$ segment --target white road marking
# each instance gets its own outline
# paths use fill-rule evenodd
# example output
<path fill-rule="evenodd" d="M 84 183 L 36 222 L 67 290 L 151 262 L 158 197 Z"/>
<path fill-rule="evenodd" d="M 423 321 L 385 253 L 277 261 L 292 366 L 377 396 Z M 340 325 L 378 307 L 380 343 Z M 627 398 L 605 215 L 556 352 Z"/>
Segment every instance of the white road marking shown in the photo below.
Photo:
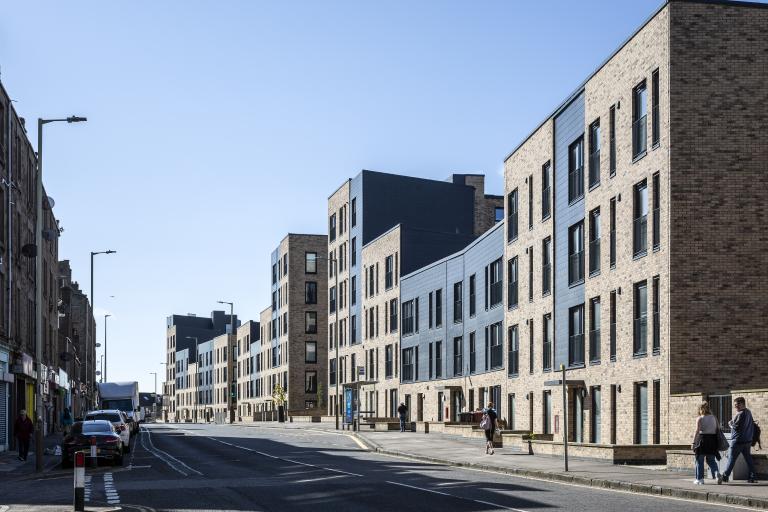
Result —
<path fill-rule="evenodd" d="M 513 508 L 490 502 L 468 498 L 430 489 L 415 486 L 397 482 L 387 481 L 386 483 L 431 493 L 477 503 L 494 507 L 499 509 L 508 510 L 515 512 L 529 512 L 522 509 Z"/>
<path fill-rule="evenodd" d="M 120 504 L 120 498 L 114 486 L 114 481 L 113 476 L 111 472 L 108 472 L 103 475 L 104 489 L 106 499 L 109 504 Z"/>
<path fill-rule="evenodd" d="M 141 433 L 146 433 L 150 448 L 148 448 L 144 442 L 145 438 L 142 434 L 141 439 L 141 444 L 146 450 L 164 462 L 170 467 L 184 476 L 188 476 L 188 473 L 174 465 L 177 464 L 182 466 L 191 472 L 201 476 L 204 474 L 190 467 L 181 461 L 172 456 L 166 452 L 155 447 L 152 441 L 150 430 L 143 427 Z"/>
<path fill-rule="evenodd" d="M 343 478 L 343 476 L 341 475 L 333 475 L 331 476 L 314 478 L 312 479 L 305 479 L 296 481 L 293 483 L 307 483 L 321 481 L 339 478 Z"/>

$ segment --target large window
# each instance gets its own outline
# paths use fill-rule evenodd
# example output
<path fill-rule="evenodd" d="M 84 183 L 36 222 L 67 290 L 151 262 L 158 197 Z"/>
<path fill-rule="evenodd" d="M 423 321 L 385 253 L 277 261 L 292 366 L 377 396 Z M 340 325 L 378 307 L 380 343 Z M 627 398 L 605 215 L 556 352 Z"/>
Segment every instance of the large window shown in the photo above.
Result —
<path fill-rule="evenodd" d="M 317 341 L 305 341 L 305 363 L 309 363 L 312 364 L 317 363 Z"/>
<path fill-rule="evenodd" d="M 500 258 L 490 264 L 489 272 L 490 290 L 490 307 L 492 308 L 502 303 L 503 301 L 503 279 L 502 258 Z"/>
<path fill-rule="evenodd" d="M 642 281 L 634 285 L 634 293 L 633 346 L 633 352 L 635 356 L 645 355 L 647 352 L 647 281 Z"/>
<path fill-rule="evenodd" d="M 441 327 L 442 323 L 442 303 L 443 305 L 442 296 L 442 289 L 435 290 L 435 327 L 437 328 Z"/>
<path fill-rule="evenodd" d="M 307 281 L 305 284 L 305 304 L 317 304 L 317 282 Z"/>
<path fill-rule="evenodd" d="M 393 363 L 394 346 L 391 344 L 385 346 L 385 378 L 393 378 Z"/>
<path fill-rule="evenodd" d="M 652 180 L 653 188 L 652 192 L 653 206 L 653 214 L 652 237 L 653 250 L 658 250 L 660 247 L 660 224 L 661 220 L 660 215 L 660 176 L 658 172 L 653 175 Z"/>
<path fill-rule="evenodd" d="M 583 186 L 584 182 L 583 165 L 583 138 L 580 138 L 571 144 L 569 148 L 568 159 L 568 173 L 569 193 L 568 198 L 570 204 L 583 196 Z"/>
<path fill-rule="evenodd" d="M 534 290 L 534 283 L 533 285 L 534 277 L 534 250 L 532 245 L 528 249 L 528 286 L 528 296 L 529 302 L 533 302 Z"/>
<path fill-rule="evenodd" d="M 647 254 L 647 227 L 648 205 L 647 184 L 644 179 L 643 181 L 634 186 L 633 225 L 633 255 L 637 257 Z"/>
<path fill-rule="evenodd" d="M 351 238 L 351 255 L 350 259 L 351 263 L 351 267 L 355 267 L 357 263 L 357 256 L 356 245 L 357 247 L 356 241 L 356 237 Z"/>
<path fill-rule="evenodd" d="M 402 381 L 414 381 L 414 347 L 402 349 Z"/>
<path fill-rule="evenodd" d="M 647 147 L 647 94 L 646 83 L 644 80 L 634 88 L 632 95 L 633 100 L 632 105 L 632 137 L 633 159 L 637 158 L 645 154 Z"/>
<path fill-rule="evenodd" d="M 551 237 L 546 237 L 542 243 L 542 295 L 548 295 L 551 291 L 552 269 L 552 250 Z"/>
<path fill-rule="evenodd" d="M 442 377 L 442 341 L 436 341 L 435 344 L 435 377 L 439 379 Z"/>
<path fill-rule="evenodd" d="M 519 373 L 519 349 L 518 326 L 515 325 L 508 328 L 508 374 L 511 376 L 517 376 Z"/>
<path fill-rule="evenodd" d="M 350 294 L 350 300 L 352 306 L 356 305 L 357 289 L 357 276 L 352 275 L 351 279 Z"/>
<path fill-rule="evenodd" d="M 463 338 L 459 336 L 454 338 L 453 343 L 453 375 L 456 376 L 462 375 L 463 371 Z"/>
<path fill-rule="evenodd" d="M 474 317 L 476 313 L 476 275 L 472 274 L 469 279 L 469 311 L 470 317 Z M 431 326 L 431 316 L 430 317 L 430 328 Z M 432 297 L 430 293 L 430 302 Z M 430 309 L 431 307 L 431 301 L 430 303 Z M 429 314 L 431 315 L 431 310 Z"/>
<path fill-rule="evenodd" d="M 409 335 L 414 333 L 415 326 L 414 315 L 414 300 L 410 300 L 402 303 L 402 333 L 404 336 Z"/>
<path fill-rule="evenodd" d="M 305 334 L 317 334 L 317 312 L 313 311 L 306 311 L 305 314 Z"/>
<path fill-rule="evenodd" d="M 542 333 L 543 339 L 543 349 L 542 353 L 543 361 L 543 371 L 551 371 L 552 367 L 552 358 L 553 354 L 552 350 L 553 328 L 552 318 L 551 314 L 545 314 L 543 317 Z"/>
<path fill-rule="evenodd" d="M 311 370 L 313 371 L 305 371 L 305 393 L 309 394 L 312 393 L 317 393 L 317 371 Z"/>
<path fill-rule="evenodd" d="M 611 361 L 616 361 L 617 333 L 616 323 L 617 319 L 616 291 L 610 291 L 609 316 L 610 330 L 609 334 L 610 338 L 609 342 L 610 358 Z"/>
<path fill-rule="evenodd" d="M 305 252 L 305 273 L 309 274 L 313 274 L 317 273 L 317 252 Z M 273 271 L 273 284 L 275 281 L 275 274 Z"/>
<path fill-rule="evenodd" d="M 584 226 L 583 221 L 574 225 L 569 228 L 569 238 L 568 242 L 569 246 L 569 286 L 578 283 L 584 280 Z"/>
<path fill-rule="evenodd" d="M 656 147 L 660 142 L 660 125 L 659 96 L 659 71 L 657 68 L 652 74 L 652 147 Z"/>
<path fill-rule="evenodd" d="M 333 242 L 336 238 L 336 215 L 334 212 L 329 218 L 329 241 Z"/>
<path fill-rule="evenodd" d="M 601 307 L 600 298 L 597 297 L 590 300 L 590 319 L 589 342 L 589 359 L 591 364 L 598 364 L 601 359 L 601 331 L 600 327 L 601 323 Z"/>
<path fill-rule="evenodd" d="M 579 366 L 584 364 L 584 304 L 569 309 L 569 366 Z"/>
<path fill-rule="evenodd" d="M 518 238 L 518 189 L 515 189 L 507 195 L 507 241 L 510 242 Z"/>
<path fill-rule="evenodd" d="M 385 289 L 390 290 L 393 286 L 393 273 L 394 269 L 393 262 L 393 255 L 385 257 Z"/>
<path fill-rule="evenodd" d="M 357 203 L 356 198 L 352 198 L 351 205 L 351 227 L 355 227 L 357 223 Z"/>
<path fill-rule="evenodd" d="M 476 334 L 474 331 L 469 334 L 469 373 L 475 373 L 476 369 Z"/>
<path fill-rule="evenodd" d="M 601 145 L 600 124 L 600 120 L 598 119 L 591 124 L 589 128 L 589 183 L 590 189 L 600 183 L 600 153 Z"/>
<path fill-rule="evenodd" d="M 549 217 L 551 213 L 550 205 L 551 195 L 551 166 L 550 162 L 548 162 L 542 166 L 542 220 L 543 220 Z"/>
<path fill-rule="evenodd" d="M 601 233 L 600 210 L 601 209 L 597 208 L 590 212 L 589 219 L 590 226 L 589 239 L 589 272 L 590 276 L 600 273 L 601 241 Z"/>
<path fill-rule="evenodd" d="M 337 298 L 337 290 L 335 286 L 329 289 L 329 312 L 333 314 L 336 310 Z"/>
<path fill-rule="evenodd" d="M 508 262 L 508 308 L 511 309 L 518 306 L 518 258 L 513 256 Z"/>
<path fill-rule="evenodd" d="M 612 197 L 610 200 L 610 213 L 609 211 L 610 218 L 609 247 L 609 264 L 611 269 L 615 268 L 616 264 L 616 198 Z"/>
<path fill-rule="evenodd" d="M 616 173 L 616 110 L 615 105 L 611 105 L 609 113 L 609 174 L 612 178 Z"/>
<path fill-rule="evenodd" d="M 458 323 L 462 322 L 463 316 L 463 289 L 462 282 L 455 282 L 453 288 L 453 319 L 454 323 Z"/>
<path fill-rule="evenodd" d="M 490 366 L 492 370 L 500 368 L 503 366 L 503 341 L 502 322 L 498 322 L 490 325 Z"/>
<path fill-rule="evenodd" d="M 659 276 L 654 276 L 652 282 L 652 300 L 653 342 L 652 346 L 653 354 L 660 354 L 660 348 L 660 302 Z"/>
<path fill-rule="evenodd" d="M 533 185 L 534 187 L 533 175 L 529 175 L 528 182 L 528 224 L 529 230 L 533 229 Z"/>

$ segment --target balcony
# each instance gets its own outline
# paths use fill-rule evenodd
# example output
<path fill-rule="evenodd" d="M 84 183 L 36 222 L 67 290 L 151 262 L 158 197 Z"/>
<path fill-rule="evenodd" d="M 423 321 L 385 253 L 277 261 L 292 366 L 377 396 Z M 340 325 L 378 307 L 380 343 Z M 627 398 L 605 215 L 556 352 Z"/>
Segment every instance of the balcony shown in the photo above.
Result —
<path fill-rule="evenodd" d="M 594 329 L 589 332 L 589 342 L 590 364 L 599 364 L 601 360 L 601 336 L 600 329 Z"/>
<path fill-rule="evenodd" d="M 584 250 L 569 255 L 569 285 L 580 282 L 584 280 Z"/>
<path fill-rule="evenodd" d="M 647 115 L 644 115 L 633 122 L 632 127 L 633 160 L 643 155 L 647 150 Z"/>
<path fill-rule="evenodd" d="M 660 246 L 660 208 L 653 208 L 653 224 L 652 241 L 654 250 L 658 250 Z"/>
<path fill-rule="evenodd" d="M 543 345 L 543 371 L 551 371 L 552 367 L 552 342 L 545 342 Z"/>
<path fill-rule="evenodd" d="M 600 238 L 590 241 L 589 248 L 589 271 L 590 275 L 594 275 L 600 272 Z"/>
<path fill-rule="evenodd" d="M 500 344 L 492 346 L 491 345 L 490 363 L 491 369 L 497 369 L 502 367 L 503 363 L 503 346 Z"/>
<path fill-rule="evenodd" d="M 551 264 L 544 264 L 542 268 L 542 294 L 545 295 L 551 293 Z"/>
<path fill-rule="evenodd" d="M 647 354 L 647 316 L 643 316 L 634 320 L 633 339 L 633 352 L 635 356 L 639 356 Z"/>
<path fill-rule="evenodd" d="M 569 366 L 579 366 L 584 365 L 584 334 L 578 334 L 569 336 Z"/>
<path fill-rule="evenodd" d="M 583 187 L 584 183 L 583 176 L 583 167 L 579 167 L 569 172 L 569 203 L 574 201 L 580 198 L 583 194 Z"/>
<path fill-rule="evenodd" d="M 600 183 L 600 149 L 598 149 L 589 155 L 589 187 L 592 188 Z"/>
<path fill-rule="evenodd" d="M 647 214 L 634 219 L 633 224 L 633 256 L 637 257 L 647 253 Z"/>

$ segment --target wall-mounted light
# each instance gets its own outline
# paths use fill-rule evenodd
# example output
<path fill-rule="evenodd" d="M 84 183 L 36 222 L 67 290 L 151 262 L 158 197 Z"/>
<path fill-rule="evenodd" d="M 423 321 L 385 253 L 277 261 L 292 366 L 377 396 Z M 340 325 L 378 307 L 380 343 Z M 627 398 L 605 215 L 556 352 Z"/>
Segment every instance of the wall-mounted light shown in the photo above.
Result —
<path fill-rule="evenodd" d="M 618 194 L 617 199 L 618 202 L 621 202 L 621 194 Z"/>
<path fill-rule="evenodd" d="M 617 389 L 616 387 L 618 393 L 621 393 L 621 385 L 617 385 Z"/>
<path fill-rule="evenodd" d="M 621 295 L 621 288 L 620 286 L 617 290 L 617 294 L 620 295 Z"/>

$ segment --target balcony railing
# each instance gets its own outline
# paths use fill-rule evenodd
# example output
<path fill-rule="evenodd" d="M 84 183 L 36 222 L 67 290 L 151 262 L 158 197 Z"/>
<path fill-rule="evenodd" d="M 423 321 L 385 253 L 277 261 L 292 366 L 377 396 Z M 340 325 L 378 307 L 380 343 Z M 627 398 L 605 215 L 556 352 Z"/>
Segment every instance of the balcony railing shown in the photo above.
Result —
<path fill-rule="evenodd" d="M 584 334 L 577 334 L 569 337 L 569 365 L 571 366 L 584 365 Z"/>
<path fill-rule="evenodd" d="M 550 207 L 551 187 L 545 187 L 542 192 L 542 218 L 545 218 L 549 216 L 551 211 Z"/>
<path fill-rule="evenodd" d="M 518 283 L 516 280 L 509 282 L 508 287 L 508 306 L 511 307 L 518 305 Z"/>
<path fill-rule="evenodd" d="M 462 364 L 462 356 L 460 355 L 454 355 L 454 376 L 458 376 L 462 375 L 463 371 Z"/>
<path fill-rule="evenodd" d="M 551 292 L 551 264 L 544 264 L 542 270 L 542 293 L 547 294 Z"/>
<path fill-rule="evenodd" d="M 552 368 L 552 355 L 551 353 L 552 349 L 552 345 L 551 341 L 543 343 L 543 371 L 550 371 Z"/>
<path fill-rule="evenodd" d="M 569 203 L 577 199 L 583 195 L 583 187 L 584 183 L 583 174 L 583 167 L 578 167 L 569 173 Z"/>
<path fill-rule="evenodd" d="M 569 285 L 584 280 L 584 254 L 583 250 L 569 256 Z"/>
<path fill-rule="evenodd" d="M 507 231 L 508 229 L 507 240 L 510 241 L 515 240 L 518 236 L 518 212 L 510 213 L 507 220 Z"/>
<path fill-rule="evenodd" d="M 600 271 L 600 238 L 590 241 L 589 248 L 589 270 L 590 276 Z"/>
<path fill-rule="evenodd" d="M 643 215 L 633 220 L 633 252 L 634 256 L 638 256 L 647 252 L 647 215 Z"/>
<path fill-rule="evenodd" d="M 503 285 L 502 281 L 498 281 L 490 284 L 490 306 L 492 307 L 502 302 L 503 300 Z"/>
<path fill-rule="evenodd" d="M 652 241 L 654 250 L 660 248 L 660 212 L 659 208 L 653 208 L 653 214 Z"/>
<path fill-rule="evenodd" d="M 403 365 L 402 374 L 402 380 L 405 381 L 412 381 L 413 379 L 413 375 L 414 365 L 412 364 L 405 364 Z"/>
<path fill-rule="evenodd" d="M 509 352 L 509 364 L 508 375 L 518 375 L 519 371 L 519 350 L 513 350 Z"/>
<path fill-rule="evenodd" d="M 647 352 L 647 317 L 643 316 L 634 320 L 633 341 L 633 347 L 634 355 L 645 355 Z"/>
<path fill-rule="evenodd" d="M 633 122 L 632 129 L 633 157 L 634 159 L 646 152 L 647 148 L 647 116 L 644 115 Z"/>
<path fill-rule="evenodd" d="M 612 322 L 610 325 L 610 348 L 609 346 L 610 354 L 610 360 L 615 362 L 616 358 L 616 342 L 617 330 L 616 323 Z"/>
<path fill-rule="evenodd" d="M 385 362 L 385 378 L 389 378 L 393 376 L 393 364 L 391 360 Z"/>
<path fill-rule="evenodd" d="M 596 185 L 600 182 L 600 148 L 590 154 L 589 159 L 589 186 L 592 187 Z"/>
<path fill-rule="evenodd" d="M 601 359 L 601 334 L 600 329 L 594 329 L 589 332 L 589 343 L 590 363 L 599 363 Z"/>
<path fill-rule="evenodd" d="M 495 369 L 499 368 L 503 366 L 503 346 L 500 344 L 491 347 L 491 353 L 490 357 L 491 359 L 490 363 L 491 369 Z"/>

